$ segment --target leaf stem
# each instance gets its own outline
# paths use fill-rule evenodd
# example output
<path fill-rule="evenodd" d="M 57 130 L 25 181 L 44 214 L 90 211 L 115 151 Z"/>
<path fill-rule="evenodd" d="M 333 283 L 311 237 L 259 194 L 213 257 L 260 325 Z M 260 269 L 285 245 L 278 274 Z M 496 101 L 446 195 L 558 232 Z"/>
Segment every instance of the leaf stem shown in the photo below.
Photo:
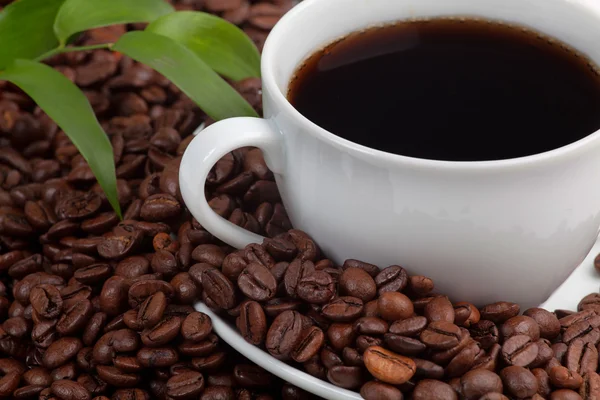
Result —
<path fill-rule="evenodd" d="M 49 58 L 59 54 L 78 51 L 83 51 L 101 49 L 110 49 L 113 45 L 113 43 L 106 43 L 104 44 L 100 44 L 84 46 L 66 47 L 58 47 L 47 52 L 36 58 L 35 61 L 42 61 Z"/>

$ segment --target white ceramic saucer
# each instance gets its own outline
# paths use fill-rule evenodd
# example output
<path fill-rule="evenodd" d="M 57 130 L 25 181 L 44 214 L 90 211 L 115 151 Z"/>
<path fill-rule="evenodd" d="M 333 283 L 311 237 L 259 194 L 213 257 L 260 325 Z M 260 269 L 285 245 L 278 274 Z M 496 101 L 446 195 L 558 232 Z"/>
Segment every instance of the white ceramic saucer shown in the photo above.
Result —
<path fill-rule="evenodd" d="M 358 393 L 337 387 L 290 366 L 276 359 L 261 349 L 246 342 L 231 325 L 221 319 L 202 303 L 197 303 L 195 307 L 199 311 L 204 312 L 212 318 L 214 330 L 220 337 L 232 347 L 251 361 L 284 380 L 296 386 L 326 399 L 335 400 L 358 400 L 362 398 Z M 590 293 L 599 291 L 600 285 L 600 274 L 596 273 L 593 264 L 595 256 L 600 252 L 600 241 L 598 241 L 582 264 L 541 306 L 549 310 L 562 309 L 576 310 L 577 304 L 582 297 Z"/>

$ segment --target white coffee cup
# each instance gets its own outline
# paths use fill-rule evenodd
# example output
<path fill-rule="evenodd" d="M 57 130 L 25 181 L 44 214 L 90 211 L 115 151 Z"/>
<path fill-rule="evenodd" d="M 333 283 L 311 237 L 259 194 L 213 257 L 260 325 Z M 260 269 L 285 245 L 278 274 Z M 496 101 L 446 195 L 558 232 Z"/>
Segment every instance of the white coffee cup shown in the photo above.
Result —
<path fill-rule="evenodd" d="M 523 158 L 478 162 L 455 162 L 424 160 L 383 152 L 350 142 L 321 128 L 301 115 L 286 99 L 287 86 L 297 67 L 316 50 L 344 35 L 367 27 L 406 19 L 441 16 L 478 17 L 525 25 L 572 46 L 600 65 L 600 1 L 591 0 L 306 0 L 284 16 L 268 37 L 262 56 L 264 118 L 233 118 L 216 123 L 201 132 L 190 144 L 183 157 L 180 170 L 181 194 L 191 213 L 213 235 L 237 248 L 264 239 L 221 218 L 211 210 L 205 199 L 204 182 L 212 166 L 229 151 L 244 146 L 256 146 L 262 149 L 268 166 L 274 173 L 285 207 L 294 226 L 310 234 L 328 257 L 338 263 L 353 257 L 383 267 L 394 264 L 403 265 L 410 273 L 432 277 L 438 291 L 457 301 L 470 301 L 478 305 L 506 299 L 520 303 L 523 307 L 536 306 L 545 300 L 585 257 L 597 238 L 600 224 L 600 131 L 561 148 Z M 363 118 L 359 110 L 348 110 L 347 118 Z M 402 127 L 402 114 L 398 112 L 398 126 Z"/>

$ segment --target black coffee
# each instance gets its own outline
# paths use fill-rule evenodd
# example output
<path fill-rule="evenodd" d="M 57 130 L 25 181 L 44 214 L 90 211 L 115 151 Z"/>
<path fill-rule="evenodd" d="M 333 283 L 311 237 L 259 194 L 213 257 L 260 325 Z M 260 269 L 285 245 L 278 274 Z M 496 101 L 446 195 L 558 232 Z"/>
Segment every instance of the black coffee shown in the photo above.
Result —
<path fill-rule="evenodd" d="M 505 159 L 535 154 L 557 148 L 581 139 L 600 128 L 600 78 L 594 64 L 565 45 L 535 32 L 488 21 L 440 19 L 426 21 L 404 22 L 351 34 L 311 56 L 298 71 L 290 84 L 289 97 L 292 104 L 306 117 L 322 127 L 348 140 L 373 148 L 402 155 L 436 160 L 475 161 Z"/>

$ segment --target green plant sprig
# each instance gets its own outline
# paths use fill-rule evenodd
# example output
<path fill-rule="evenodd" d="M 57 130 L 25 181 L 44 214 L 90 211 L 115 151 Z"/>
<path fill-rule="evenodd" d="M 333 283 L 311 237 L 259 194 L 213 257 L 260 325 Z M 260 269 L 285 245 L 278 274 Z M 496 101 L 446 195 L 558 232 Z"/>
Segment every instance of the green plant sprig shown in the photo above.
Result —
<path fill-rule="evenodd" d="M 20 0 L 5 7 L 0 13 L 0 80 L 10 81 L 27 93 L 48 116 L 53 119 L 71 140 L 87 162 L 118 216 L 122 216 L 117 196 L 115 169 L 111 144 L 96 117 L 90 104 L 78 87 L 59 72 L 42 62 L 56 55 L 70 52 L 102 49 L 117 51 L 151 67 L 169 79 L 199 106 L 207 115 L 216 120 L 237 116 L 258 116 L 253 108 L 222 77 L 237 81 L 247 77 L 260 77 L 260 55 L 255 45 L 242 30 L 222 19 L 206 13 L 193 11 L 177 11 L 163 0 Z M 93 28 L 137 22 L 150 23 L 144 31 L 133 31 L 126 33 L 114 43 L 79 46 L 68 45 L 78 34 Z"/>

